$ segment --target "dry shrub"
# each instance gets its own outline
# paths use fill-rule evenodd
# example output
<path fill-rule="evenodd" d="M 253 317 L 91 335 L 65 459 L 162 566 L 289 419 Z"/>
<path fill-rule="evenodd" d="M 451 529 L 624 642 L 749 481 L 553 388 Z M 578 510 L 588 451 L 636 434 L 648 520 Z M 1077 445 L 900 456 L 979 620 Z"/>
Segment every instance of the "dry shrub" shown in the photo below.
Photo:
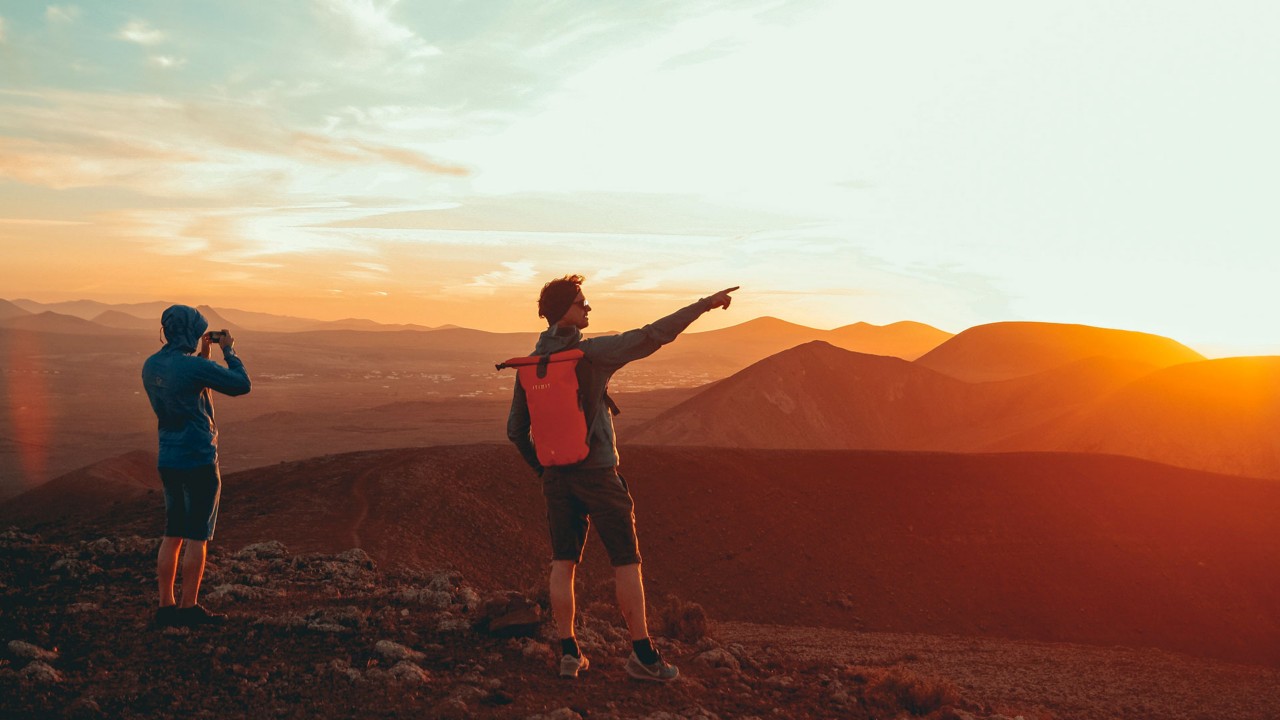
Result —
<path fill-rule="evenodd" d="M 941 678 L 922 676 L 902 666 L 898 665 L 887 669 L 870 669 L 865 672 L 867 683 L 864 694 L 868 708 L 877 710 L 886 715 L 896 714 L 900 709 L 917 716 L 927 715 L 945 706 L 959 705 L 962 701 L 960 690 L 951 682 Z"/>
<path fill-rule="evenodd" d="M 708 632 L 708 620 L 705 610 L 700 604 L 684 601 L 673 595 L 668 595 L 660 606 L 654 609 L 660 635 L 693 644 L 705 637 Z"/>

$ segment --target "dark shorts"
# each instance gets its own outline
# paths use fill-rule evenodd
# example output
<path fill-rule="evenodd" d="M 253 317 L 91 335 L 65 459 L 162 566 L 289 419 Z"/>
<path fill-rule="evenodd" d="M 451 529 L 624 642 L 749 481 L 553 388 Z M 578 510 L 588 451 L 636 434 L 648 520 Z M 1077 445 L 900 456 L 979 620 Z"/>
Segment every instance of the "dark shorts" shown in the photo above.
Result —
<path fill-rule="evenodd" d="M 581 561 L 586 538 L 593 520 L 613 566 L 640 564 L 641 560 L 635 528 L 633 502 L 624 479 L 612 468 L 561 468 L 551 467 L 542 472 L 543 491 L 546 502 L 553 555 L 554 560 Z"/>
<path fill-rule="evenodd" d="M 221 482 L 218 466 L 214 464 L 190 469 L 158 468 L 164 488 L 165 510 L 166 518 L 164 536 L 203 541 L 212 540 L 214 533 L 220 499 Z"/>

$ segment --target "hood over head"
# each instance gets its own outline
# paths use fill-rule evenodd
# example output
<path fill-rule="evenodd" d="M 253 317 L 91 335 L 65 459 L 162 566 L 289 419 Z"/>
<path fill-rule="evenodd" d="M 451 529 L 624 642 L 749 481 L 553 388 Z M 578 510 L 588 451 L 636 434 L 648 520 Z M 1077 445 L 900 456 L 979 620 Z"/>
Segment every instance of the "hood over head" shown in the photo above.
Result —
<path fill-rule="evenodd" d="M 163 312 L 161 319 L 162 328 L 168 345 L 173 346 L 187 353 L 193 352 L 197 349 L 200 338 L 208 328 L 208 322 L 199 311 L 192 307 L 184 305 L 172 305 Z"/>

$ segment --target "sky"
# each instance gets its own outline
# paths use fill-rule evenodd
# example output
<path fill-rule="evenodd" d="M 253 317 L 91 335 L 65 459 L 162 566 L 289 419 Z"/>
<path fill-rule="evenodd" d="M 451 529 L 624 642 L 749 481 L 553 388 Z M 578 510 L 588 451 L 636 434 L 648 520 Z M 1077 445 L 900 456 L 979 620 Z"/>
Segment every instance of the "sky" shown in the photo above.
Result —
<path fill-rule="evenodd" d="M 0 0 L 0 298 L 175 301 L 330 319 L 351 317 L 508 331 L 537 329 L 535 297 L 543 282 L 566 273 L 584 273 L 595 329 L 623 329 L 647 322 L 726 286 L 742 285 L 731 311 L 706 317 L 697 330 L 769 315 L 816 327 L 915 320 L 950 331 L 1007 319 L 1081 323 L 1164 334 L 1211 354 L 1280 354 L 1280 283 L 1271 278 L 1280 261 L 1280 4 L 1259 1 L 863 2 L 859 0 L 501 1 L 278 0 L 273 2 L 132 0 L 70 4 Z"/>

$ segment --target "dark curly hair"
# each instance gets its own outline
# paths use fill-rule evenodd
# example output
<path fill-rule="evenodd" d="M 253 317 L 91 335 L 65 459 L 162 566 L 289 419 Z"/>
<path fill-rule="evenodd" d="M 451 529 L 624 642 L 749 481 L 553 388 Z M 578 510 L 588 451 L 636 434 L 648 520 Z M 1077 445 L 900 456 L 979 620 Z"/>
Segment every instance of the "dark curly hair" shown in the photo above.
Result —
<path fill-rule="evenodd" d="M 539 317 L 546 318 L 549 324 L 554 324 L 562 318 L 574 301 L 586 277 L 579 274 L 570 274 L 548 282 L 543 287 L 538 300 L 538 307 Z"/>

